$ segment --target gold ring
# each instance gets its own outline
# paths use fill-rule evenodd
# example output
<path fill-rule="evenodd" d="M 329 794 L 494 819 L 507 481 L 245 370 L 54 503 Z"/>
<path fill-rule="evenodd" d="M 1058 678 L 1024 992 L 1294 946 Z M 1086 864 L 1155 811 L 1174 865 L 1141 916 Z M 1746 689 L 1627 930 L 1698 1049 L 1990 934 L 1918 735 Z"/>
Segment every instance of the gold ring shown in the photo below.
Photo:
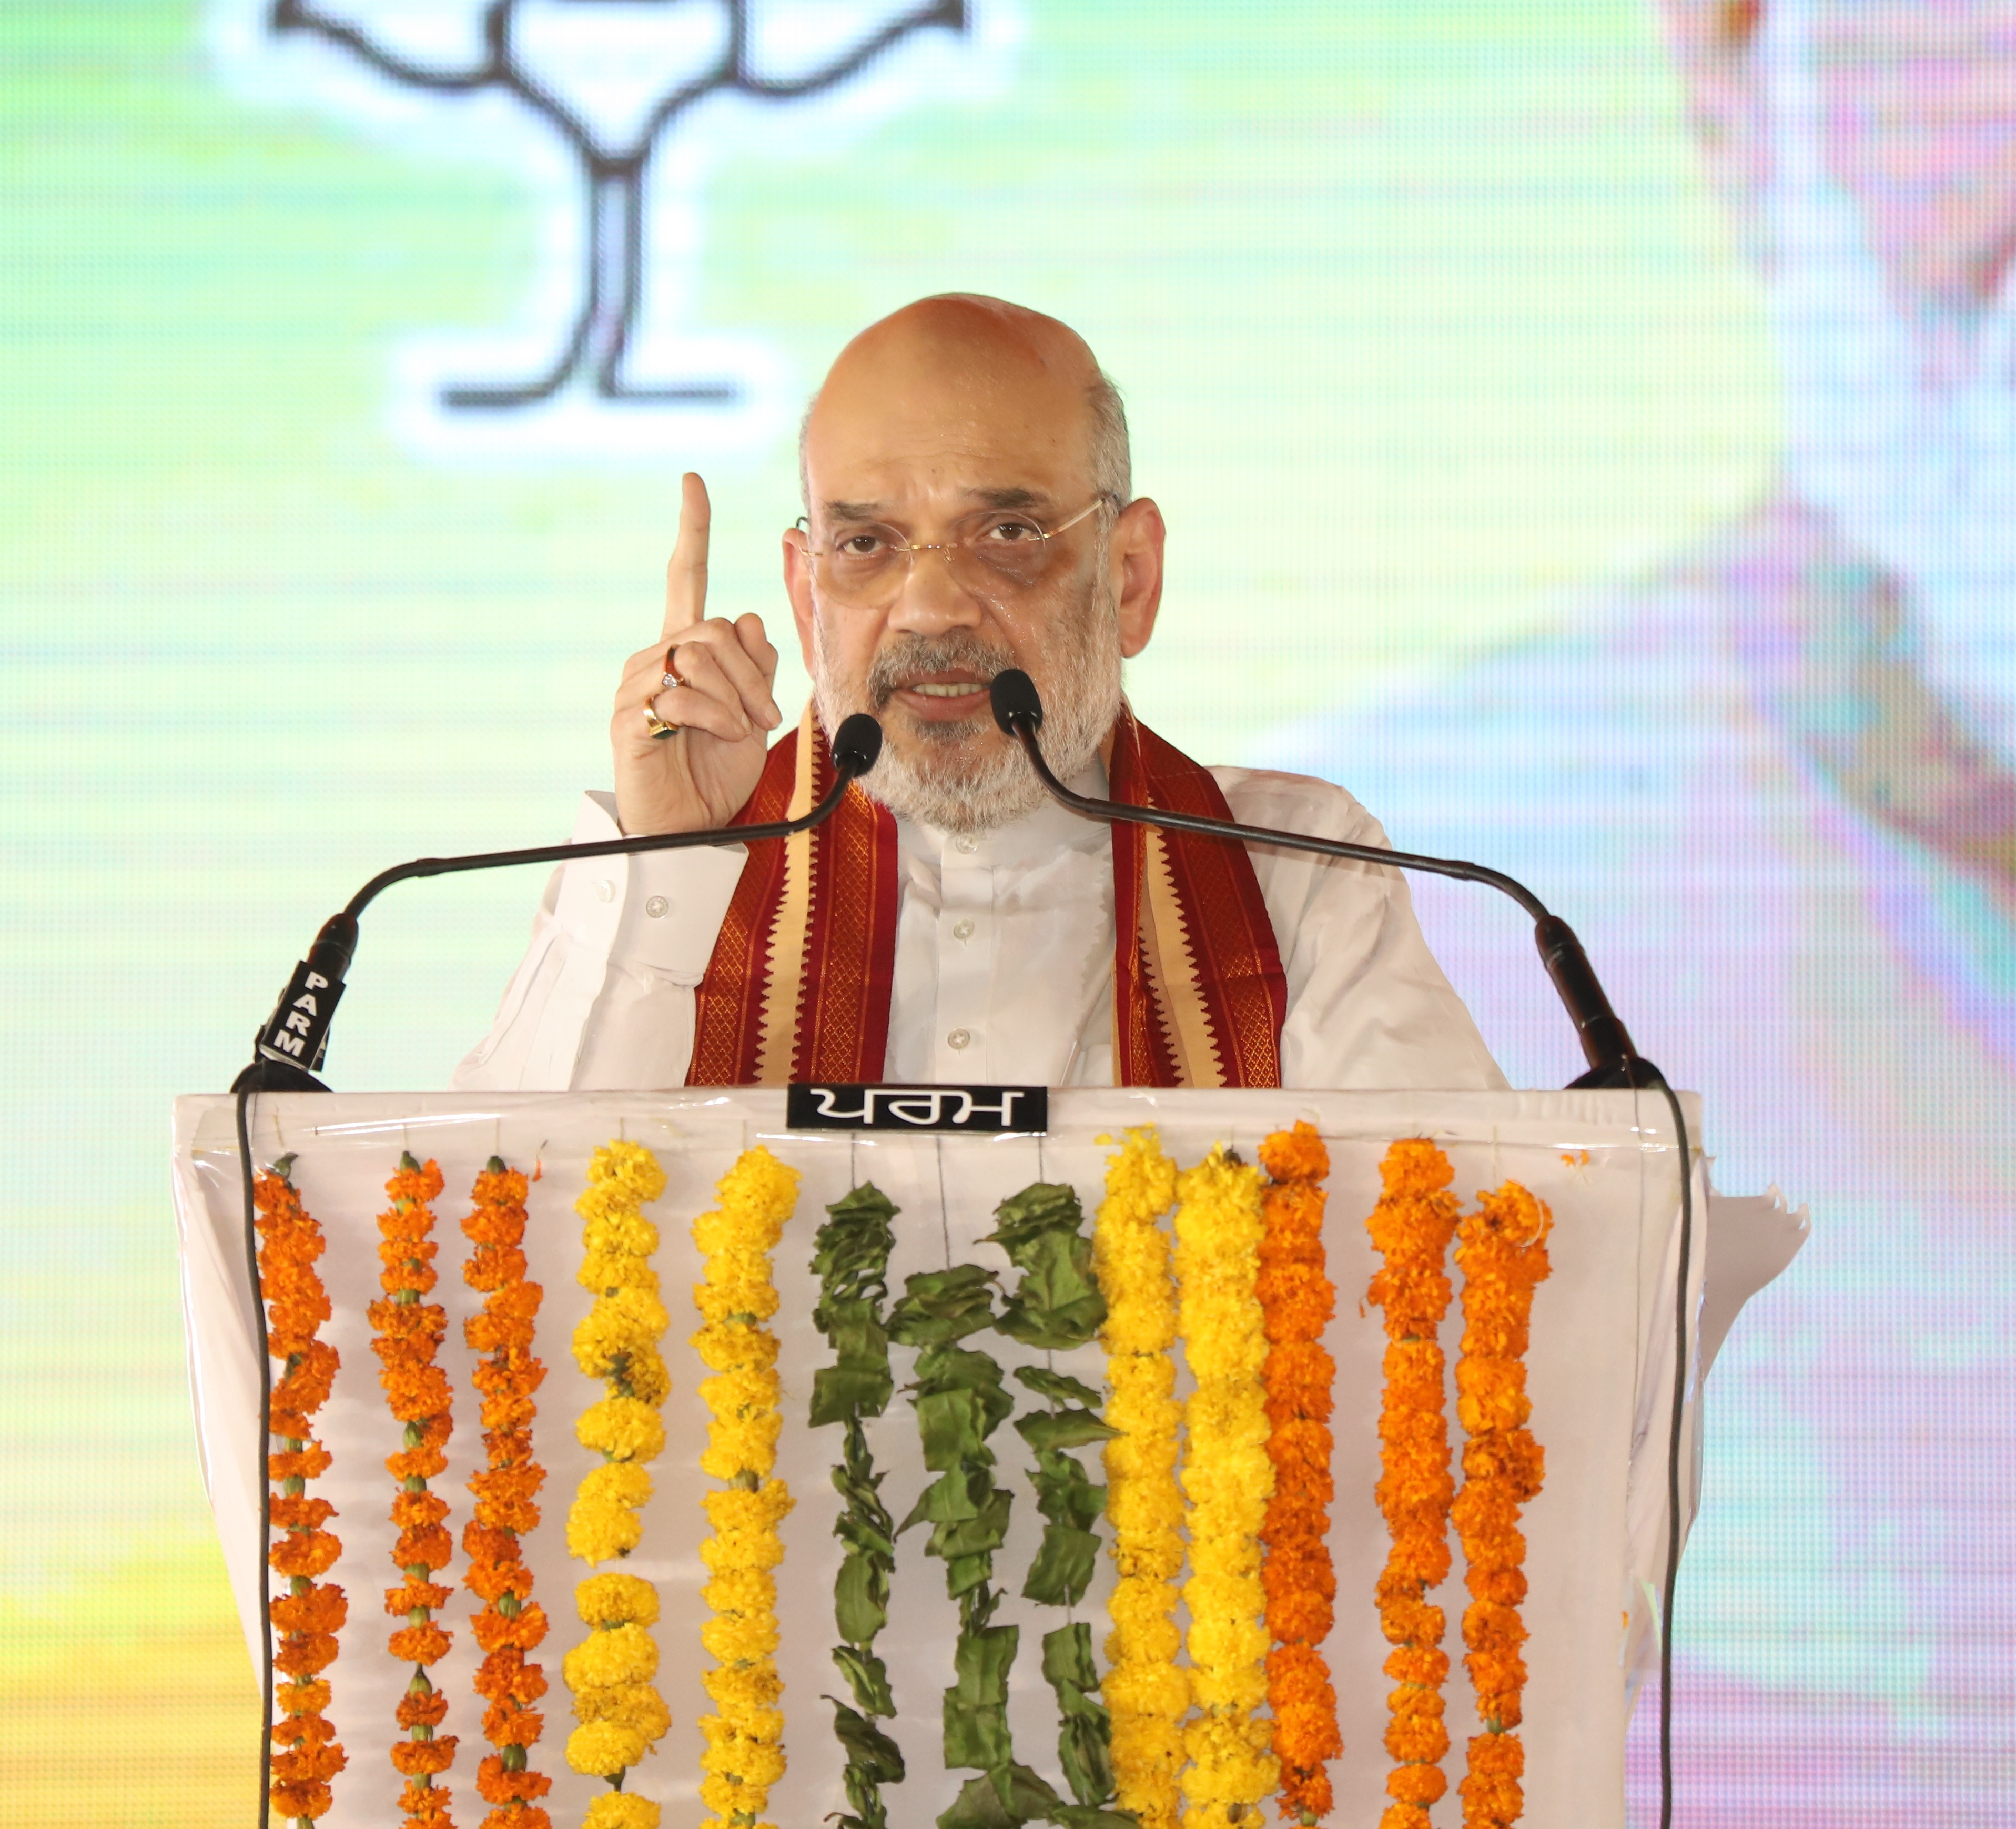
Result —
<path fill-rule="evenodd" d="M 654 710 L 657 693 L 642 707 L 646 724 L 647 733 L 652 739 L 661 739 L 677 735 L 682 727 L 662 719 Z"/>

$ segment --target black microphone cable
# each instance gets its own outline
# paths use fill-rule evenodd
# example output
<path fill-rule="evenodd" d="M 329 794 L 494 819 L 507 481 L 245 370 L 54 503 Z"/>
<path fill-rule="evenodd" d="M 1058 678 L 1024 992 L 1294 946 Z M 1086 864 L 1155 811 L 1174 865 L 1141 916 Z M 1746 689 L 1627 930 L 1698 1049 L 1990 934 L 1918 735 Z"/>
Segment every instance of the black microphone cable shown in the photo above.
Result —
<path fill-rule="evenodd" d="M 1677 1094 L 1662 1076 L 1657 1083 L 1666 1100 L 1675 1127 L 1680 1166 L 1681 1224 L 1675 1320 L 1676 1358 L 1667 1458 L 1667 1557 L 1662 1585 L 1659 1669 L 1661 1687 L 1658 1737 L 1661 1791 L 1660 1829 L 1672 1829 L 1675 1800 L 1672 1738 L 1674 1705 L 1674 1629 L 1681 1541 L 1680 1507 L 1686 1393 L 1691 1346 L 1690 1288 L 1694 1226 L 1690 1150 L 1686 1122 Z"/>
<path fill-rule="evenodd" d="M 272 1731 L 275 1680 L 272 1643 L 270 1554 L 272 1500 L 268 1459 L 271 1452 L 272 1385 L 269 1330 L 259 1263 L 254 1176 L 250 1139 L 249 1106 L 254 1093 L 250 1086 L 239 1086 L 234 1095 L 244 1217 L 244 1244 L 253 1293 L 258 1366 L 260 1435 L 257 1461 L 259 1531 L 258 1615 L 261 1650 L 260 1661 L 262 1730 L 259 1766 L 258 1829 L 269 1829 L 272 1799 Z"/>

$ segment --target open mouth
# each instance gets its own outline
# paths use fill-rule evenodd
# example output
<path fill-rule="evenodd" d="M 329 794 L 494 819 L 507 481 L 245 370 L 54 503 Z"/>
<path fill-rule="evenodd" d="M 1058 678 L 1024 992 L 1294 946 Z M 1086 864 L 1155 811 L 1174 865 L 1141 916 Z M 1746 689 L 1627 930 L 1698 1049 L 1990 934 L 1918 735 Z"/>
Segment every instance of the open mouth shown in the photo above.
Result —
<path fill-rule="evenodd" d="M 969 675 L 939 675 L 919 677 L 896 687 L 891 695 L 915 715 L 928 721 L 963 720 L 985 706 L 989 689 L 989 681 Z"/>

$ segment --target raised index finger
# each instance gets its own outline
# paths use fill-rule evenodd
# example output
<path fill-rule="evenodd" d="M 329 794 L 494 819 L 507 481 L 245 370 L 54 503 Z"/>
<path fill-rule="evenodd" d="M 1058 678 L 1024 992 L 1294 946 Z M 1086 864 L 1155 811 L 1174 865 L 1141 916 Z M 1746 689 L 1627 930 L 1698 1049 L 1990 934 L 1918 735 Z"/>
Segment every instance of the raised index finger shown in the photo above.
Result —
<path fill-rule="evenodd" d="M 711 507 L 704 482 L 698 474 L 689 472 L 682 477 L 682 499 L 677 541 L 667 567 L 664 616 L 661 636 L 667 640 L 703 619 L 705 615 Z"/>

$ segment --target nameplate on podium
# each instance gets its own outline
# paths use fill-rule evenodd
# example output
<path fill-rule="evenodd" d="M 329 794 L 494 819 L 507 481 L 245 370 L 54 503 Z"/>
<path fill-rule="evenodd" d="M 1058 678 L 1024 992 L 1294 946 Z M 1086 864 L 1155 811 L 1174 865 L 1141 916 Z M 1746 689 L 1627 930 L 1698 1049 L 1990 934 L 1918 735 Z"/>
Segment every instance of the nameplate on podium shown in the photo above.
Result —
<path fill-rule="evenodd" d="M 990 1134 L 1042 1134 L 1048 1129 L 1048 1088 L 1039 1086 L 972 1086 L 795 1083 L 787 1088 L 787 1123 L 790 1130 L 830 1129 Z"/>

